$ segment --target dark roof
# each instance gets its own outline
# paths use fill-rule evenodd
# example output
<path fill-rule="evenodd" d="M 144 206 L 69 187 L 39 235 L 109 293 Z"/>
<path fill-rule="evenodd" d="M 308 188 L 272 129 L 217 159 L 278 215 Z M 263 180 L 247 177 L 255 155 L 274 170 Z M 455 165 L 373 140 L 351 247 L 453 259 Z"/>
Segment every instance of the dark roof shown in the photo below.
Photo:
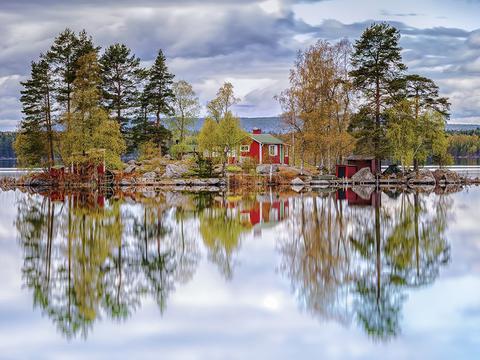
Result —
<path fill-rule="evenodd" d="M 283 144 L 284 142 L 270 134 L 249 134 L 252 139 L 257 142 L 263 144 Z"/>
<path fill-rule="evenodd" d="M 366 155 L 351 155 L 346 158 L 347 161 L 365 161 L 374 160 L 375 158 L 374 156 Z"/>

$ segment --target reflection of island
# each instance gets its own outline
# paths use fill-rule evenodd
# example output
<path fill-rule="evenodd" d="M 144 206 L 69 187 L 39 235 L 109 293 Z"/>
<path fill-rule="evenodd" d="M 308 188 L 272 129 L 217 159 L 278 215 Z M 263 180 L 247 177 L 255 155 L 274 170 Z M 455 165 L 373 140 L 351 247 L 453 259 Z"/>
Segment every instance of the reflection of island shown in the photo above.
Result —
<path fill-rule="evenodd" d="M 105 315 L 113 319 L 126 319 L 139 307 L 142 297 L 151 296 L 156 300 L 161 311 L 165 309 L 166 300 L 177 284 L 190 280 L 198 264 L 200 253 L 195 235 L 184 230 L 190 226 L 189 212 L 180 207 L 169 208 L 164 203 L 144 205 L 142 210 L 129 213 L 122 211 L 122 201 L 106 200 L 103 194 L 93 193 L 52 193 L 47 196 L 27 195 L 19 200 L 16 224 L 20 242 L 24 251 L 23 277 L 26 285 L 33 291 L 34 305 L 52 320 L 66 337 L 71 338 L 80 334 L 85 337 L 95 321 Z"/>
<path fill-rule="evenodd" d="M 199 263 L 203 247 L 208 258 L 226 279 L 232 279 L 244 236 L 283 222 L 282 234 L 276 234 L 282 257 L 281 269 L 290 279 L 301 304 L 316 316 L 345 323 L 358 322 L 373 338 L 386 339 L 396 336 L 400 330 L 399 318 L 408 289 L 431 284 L 450 257 L 448 241 L 444 237 L 452 201 L 448 195 L 430 196 L 398 190 L 380 193 L 364 188 L 344 192 L 289 196 L 278 194 L 249 195 L 240 197 L 203 194 L 156 193 L 133 201 L 124 194 L 80 193 L 53 192 L 43 195 L 26 195 L 18 197 L 17 232 L 24 255 L 22 271 L 24 283 L 33 293 L 34 306 L 51 319 L 66 337 L 86 336 L 97 320 L 103 317 L 120 320 L 129 318 L 147 297 L 154 299 L 161 313 L 165 310 L 169 297 L 178 286 L 192 280 Z"/>
<path fill-rule="evenodd" d="M 411 194 L 402 192 L 391 197 L 374 192 L 369 195 L 345 192 L 336 194 L 293 199 L 295 211 L 289 219 L 289 233 L 282 242 L 281 249 L 283 257 L 282 270 L 290 278 L 302 304 L 314 314 L 326 319 L 334 319 L 343 323 L 358 322 L 371 337 L 378 339 L 386 339 L 396 336 L 400 330 L 399 318 L 407 289 L 432 283 L 438 275 L 439 268 L 449 262 L 449 245 L 444 235 L 452 201 L 447 196 L 441 195 L 432 199 L 417 193 Z"/>

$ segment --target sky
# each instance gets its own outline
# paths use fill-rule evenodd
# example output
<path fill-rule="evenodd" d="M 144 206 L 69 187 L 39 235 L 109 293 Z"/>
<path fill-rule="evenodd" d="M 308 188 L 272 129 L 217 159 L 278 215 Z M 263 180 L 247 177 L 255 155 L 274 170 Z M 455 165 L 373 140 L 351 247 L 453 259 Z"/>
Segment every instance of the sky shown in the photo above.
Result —
<path fill-rule="evenodd" d="M 74 1 L 54 0 L 0 0 L 0 124 L 0 130 L 14 130 L 22 116 L 19 98 L 20 82 L 28 76 L 30 62 L 48 49 L 56 35 L 67 27 L 77 31 L 85 29 L 102 48 L 117 42 L 126 43 L 146 66 L 151 65 L 160 47 L 167 57 L 169 67 L 176 77 L 192 84 L 203 106 L 211 99 L 224 81 L 232 82 L 241 101 L 234 110 L 237 115 L 244 117 L 276 116 L 282 111 L 273 97 L 288 86 L 288 76 L 297 52 L 322 39 L 333 41 L 345 38 L 355 41 L 372 22 L 387 21 L 401 30 L 404 62 L 409 66 L 409 71 L 433 78 L 440 87 L 441 94 L 450 98 L 452 103 L 451 123 L 480 123 L 480 24 L 477 17 L 480 12 L 480 0 L 407 0 L 397 1 L 375 0 L 245 0 L 241 1 L 225 0 L 101 0 L 78 0 Z"/>

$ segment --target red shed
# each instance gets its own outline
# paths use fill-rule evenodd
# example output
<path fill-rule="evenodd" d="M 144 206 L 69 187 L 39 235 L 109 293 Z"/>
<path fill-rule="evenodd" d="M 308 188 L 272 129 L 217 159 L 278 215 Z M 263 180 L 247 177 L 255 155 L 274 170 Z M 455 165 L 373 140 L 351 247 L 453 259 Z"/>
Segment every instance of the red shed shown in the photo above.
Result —
<path fill-rule="evenodd" d="M 376 160 L 375 157 L 371 156 L 356 155 L 352 155 L 346 158 L 347 164 L 336 165 L 336 176 L 339 178 L 350 178 L 357 172 L 361 169 L 365 168 L 369 168 L 372 173 L 376 175 L 377 169 L 380 169 L 379 161 Z"/>

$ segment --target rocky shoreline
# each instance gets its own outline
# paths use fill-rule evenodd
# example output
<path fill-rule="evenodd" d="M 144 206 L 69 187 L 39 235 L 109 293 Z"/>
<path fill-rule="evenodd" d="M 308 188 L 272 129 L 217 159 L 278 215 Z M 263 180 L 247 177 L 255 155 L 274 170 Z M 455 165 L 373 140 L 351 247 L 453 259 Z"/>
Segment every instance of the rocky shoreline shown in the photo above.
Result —
<path fill-rule="evenodd" d="M 480 184 L 480 179 L 465 178 L 454 172 L 446 169 L 410 171 L 405 173 L 399 172 L 389 174 L 385 172 L 376 176 L 370 172 L 370 168 L 364 168 L 360 170 L 350 178 L 339 179 L 333 175 L 321 175 L 294 167 L 264 164 L 251 168 L 248 172 L 237 167 L 234 171 L 227 171 L 224 178 L 222 166 L 216 165 L 210 170 L 213 177 L 200 177 L 195 162 L 188 158 L 180 161 L 174 161 L 167 157 L 141 161 L 129 161 L 123 171 L 111 172 L 111 179 L 107 182 L 101 182 L 96 179 L 86 181 L 67 173 L 61 179 L 47 171 L 29 174 L 18 178 L 6 177 L 0 179 L 0 188 L 4 190 L 19 188 L 47 188 L 82 189 L 86 190 L 104 187 L 124 189 L 132 191 L 136 189 L 149 188 L 171 191 L 210 192 L 220 192 L 231 189 L 248 189 L 266 187 L 291 187 L 296 190 L 304 188 L 321 188 L 399 186 L 413 187 L 417 186 L 430 187 L 445 187 L 451 185 L 467 185 Z"/>

